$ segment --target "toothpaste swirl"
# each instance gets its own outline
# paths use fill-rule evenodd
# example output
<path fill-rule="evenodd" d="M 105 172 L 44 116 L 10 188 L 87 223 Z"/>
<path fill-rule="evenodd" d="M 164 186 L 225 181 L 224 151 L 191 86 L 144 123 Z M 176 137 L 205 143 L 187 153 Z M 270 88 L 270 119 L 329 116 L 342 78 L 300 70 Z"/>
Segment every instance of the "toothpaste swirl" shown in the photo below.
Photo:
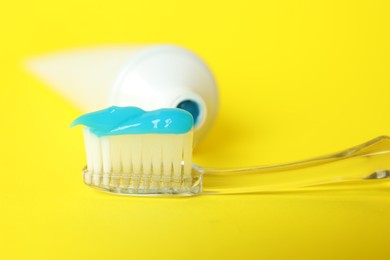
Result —
<path fill-rule="evenodd" d="M 145 111 L 137 107 L 124 107 L 112 106 L 105 109 L 83 115 L 74 120 L 70 127 L 78 125 L 83 125 L 89 128 L 92 133 L 99 137 L 107 136 L 133 134 L 183 134 L 189 132 L 193 127 L 193 118 L 191 114 L 185 110 L 174 108 L 167 108 L 150 111 Z"/>

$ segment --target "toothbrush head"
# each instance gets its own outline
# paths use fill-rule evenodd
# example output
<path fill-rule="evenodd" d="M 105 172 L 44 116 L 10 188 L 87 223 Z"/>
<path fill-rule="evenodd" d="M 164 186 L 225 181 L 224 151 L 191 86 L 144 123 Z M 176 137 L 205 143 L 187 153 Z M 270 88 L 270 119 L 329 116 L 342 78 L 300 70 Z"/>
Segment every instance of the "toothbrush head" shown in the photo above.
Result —
<path fill-rule="evenodd" d="M 135 107 L 111 107 L 106 109 L 84 115 L 73 121 L 72 126 L 81 124 L 85 126 L 83 130 L 86 151 L 87 165 L 83 171 L 84 181 L 87 185 L 104 191 L 126 195 L 161 195 L 165 194 L 192 195 L 200 192 L 201 180 L 201 175 L 192 171 L 193 121 L 191 114 L 181 109 L 163 109 L 147 112 Z"/>

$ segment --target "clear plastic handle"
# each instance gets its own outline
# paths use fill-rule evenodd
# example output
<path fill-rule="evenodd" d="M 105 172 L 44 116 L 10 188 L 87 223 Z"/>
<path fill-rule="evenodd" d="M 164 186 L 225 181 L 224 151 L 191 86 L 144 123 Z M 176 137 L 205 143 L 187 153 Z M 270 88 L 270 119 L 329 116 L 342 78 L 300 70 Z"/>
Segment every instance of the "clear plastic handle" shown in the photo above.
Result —
<path fill-rule="evenodd" d="M 231 194 L 252 193 L 289 190 L 299 188 L 329 183 L 363 180 L 383 179 L 390 178 L 390 137 L 386 136 L 381 136 L 372 140 L 344 151 L 326 156 L 290 163 L 271 166 L 239 168 L 235 169 L 223 169 L 203 168 L 194 164 L 193 170 L 200 174 L 203 183 L 202 194 Z"/>

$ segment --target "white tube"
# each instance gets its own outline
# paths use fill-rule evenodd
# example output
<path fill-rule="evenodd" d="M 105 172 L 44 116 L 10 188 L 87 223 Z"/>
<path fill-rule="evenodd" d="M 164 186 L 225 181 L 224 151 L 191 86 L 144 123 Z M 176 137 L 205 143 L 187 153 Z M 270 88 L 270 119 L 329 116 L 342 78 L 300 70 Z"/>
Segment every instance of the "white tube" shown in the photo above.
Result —
<path fill-rule="evenodd" d="M 189 110 L 194 115 L 195 125 L 195 143 L 202 139 L 212 125 L 216 116 L 218 108 L 218 93 L 216 83 L 212 74 L 208 67 L 198 56 L 183 48 L 170 45 L 156 45 L 148 47 L 134 46 L 116 46 L 82 49 L 30 59 L 27 64 L 30 71 L 45 81 L 57 91 L 85 112 L 101 109 L 110 105 L 127 106 L 136 106 L 146 110 L 151 110 L 166 107 L 179 107 Z"/>

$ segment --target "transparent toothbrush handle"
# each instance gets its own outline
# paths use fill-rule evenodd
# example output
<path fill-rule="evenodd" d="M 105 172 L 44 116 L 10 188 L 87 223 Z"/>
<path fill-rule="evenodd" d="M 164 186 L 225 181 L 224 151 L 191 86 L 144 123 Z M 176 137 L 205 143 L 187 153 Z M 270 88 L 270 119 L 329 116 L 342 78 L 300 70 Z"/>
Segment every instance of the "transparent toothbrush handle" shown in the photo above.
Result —
<path fill-rule="evenodd" d="M 203 180 L 202 194 L 230 194 L 253 193 L 272 191 L 281 191 L 329 183 L 363 180 L 383 179 L 390 178 L 390 137 L 386 136 L 381 136 L 362 144 L 351 148 L 341 152 L 325 156 L 297 162 L 271 166 L 239 168 L 235 169 L 223 169 L 203 168 L 194 164 L 193 170 L 201 174 Z"/>

